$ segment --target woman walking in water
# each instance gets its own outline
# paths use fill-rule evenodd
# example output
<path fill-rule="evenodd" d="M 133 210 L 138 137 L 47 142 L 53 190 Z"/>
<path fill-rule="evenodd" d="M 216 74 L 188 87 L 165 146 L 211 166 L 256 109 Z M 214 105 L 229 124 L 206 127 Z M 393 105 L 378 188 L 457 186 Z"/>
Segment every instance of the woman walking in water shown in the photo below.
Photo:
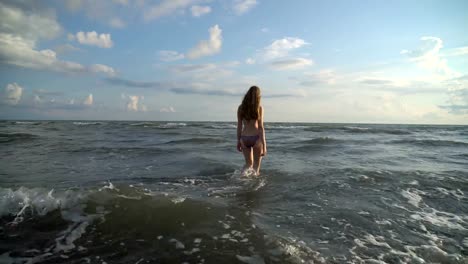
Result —
<path fill-rule="evenodd" d="M 257 176 L 259 174 L 262 156 L 265 156 L 267 152 L 265 135 L 263 121 L 263 115 L 264 111 L 262 106 L 260 104 L 261 95 L 260 90 L 257 86 L 252 86 L 245 95 L 241 104 L 238 108 L 237 115 L 238 122 L 237 125 L 237 150 L 243 152 L 245 159 L 245 164 L 243 169 L 243 173 L 250 169 L 253 169 Z"/>

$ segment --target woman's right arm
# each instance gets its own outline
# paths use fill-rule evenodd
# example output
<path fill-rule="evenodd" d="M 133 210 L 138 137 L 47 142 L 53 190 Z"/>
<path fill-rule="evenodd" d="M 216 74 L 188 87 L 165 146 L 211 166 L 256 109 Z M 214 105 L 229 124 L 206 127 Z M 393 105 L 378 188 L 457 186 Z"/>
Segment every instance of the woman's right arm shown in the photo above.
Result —
<path fill-rule="evenodd" d="M 263 120 L 264 114 L 264 110 L 262 106 L 260 106 L 260 117 L 258 121 L 259 125 L 260 135 L 263 147 L 262 154 L 262 156 L 265 156 L 267 152 L 266 140 L 264 127 Z"/>
<path fill-rule="evenodd" d="M 237 112 L 237 149 L 238 151 L 242 151 L 242 147 L 240 139 L 241 139 L 242 127 L 242 120 L 240 112 L 240 105 Z"/>

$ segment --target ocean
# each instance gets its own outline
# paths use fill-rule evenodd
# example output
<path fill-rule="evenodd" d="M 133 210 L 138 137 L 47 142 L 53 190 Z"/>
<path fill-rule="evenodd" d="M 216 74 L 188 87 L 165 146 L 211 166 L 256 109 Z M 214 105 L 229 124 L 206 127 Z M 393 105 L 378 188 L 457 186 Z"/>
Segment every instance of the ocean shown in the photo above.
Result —
<path fill-rule="evenodd" d="M 231 122 L 0 121 L 0 263 L 329 263 L 468 263 L 468 126 L 284 123 L 265 123 L 268 153 L 264 159 L 259 177 L 242 177 L 243 155 L 236 151 L 236 124 Z"/>

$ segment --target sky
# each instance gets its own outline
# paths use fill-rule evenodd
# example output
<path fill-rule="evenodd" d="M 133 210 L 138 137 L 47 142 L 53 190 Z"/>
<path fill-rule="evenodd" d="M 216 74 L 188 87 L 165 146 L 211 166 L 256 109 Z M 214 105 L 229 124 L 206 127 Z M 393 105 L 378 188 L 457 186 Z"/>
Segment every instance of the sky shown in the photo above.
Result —
<path fill-rule="evenodd" d="M 237 108 L 249 86 L 256 85 L 261 87 L 266 122 L 394 123 L 417 124 L 468 124 L 468 0 L 434 1 L 430 0 L 394 1 L 375 0 L 363 1 L 330 0 L 324 1 L 300 0 L 287 1 L 257 0 L 100 0 L 0 0 L 0 119 L 131 120 L 180 121 L 235 121 Z"/>

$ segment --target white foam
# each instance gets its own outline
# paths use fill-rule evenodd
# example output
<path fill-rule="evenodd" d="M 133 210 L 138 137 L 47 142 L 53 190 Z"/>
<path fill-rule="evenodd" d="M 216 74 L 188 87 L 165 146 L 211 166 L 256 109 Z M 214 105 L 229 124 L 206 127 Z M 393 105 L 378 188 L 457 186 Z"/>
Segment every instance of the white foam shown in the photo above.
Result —
<path fill-rule="evenodd" d="M 185 249 L 185 245 L 181 242 L 176 239 L 172 238 L 168 241 L 171 243 L 174 243 L 177 250 L 178 249 Z"/>
<path fill-rule="evenodd" d="M 388 220 L 380 220 L 382 221 L 376 220 L 375 222 L 380 225 L 392 225 L 392 223 Z"/>
<path fill-rule="evenodd" d="M 118 189 L 113 185 L 111 181 L 108 181 L 108 185 L 102 186 L 104 187 L 99 188 L 99 191 L 102 191 L 106 189 L 119 191 L 119 189 Z"/>
<path fill-rule="evenodd" d="M 367 234 L 365 237 L 365 241 L 375 246 L 383 247 L 391 249 L 389 248 L 391 248 L 388 243 L 384 242 L 381 242 L 377 241 L 376 237 L 370 234 Z M 384 238 L 380 236 L 378 236 L 379 240 L 384 240 Z"/>
<path fill-rule="evenodd" d="M 427 222 L 440 227 L 445 227 L 451 229 L 463 230 L 467 230 L 466 226 L 468 225 L 468 217 L 462 215 L 458 215 L 446 212 L 439 211 L 431 207 L 427 207 L 422 211 L 414 213 L 410 216 L 412 219 Z"/>
<path fill-rule="evenodd" d="M 158 127 L 163 128 L 169 128 L 184 127 L 188 124 L 184 123 L 175 123 L 169 122 L 171 123 L 162 124 Z"/>
<path fill-rule="evenodd" d="M 419 185 L 419 182 L 416 180 L 414 180 L 410 182 L 409 185 Z"/>
<path fill-rule="evenodd" d="M 236 258 L 240 261 L 244 263 L 251 264 L 263 264 L 265 263 L 263 258 L 258 255 L 248 256 L 246 256 L 236 255 Z"/>
<path fill-rule="evenodd" d="M 466 248 L 468 248 L 468 237 L 465 237 L 462 242 L 463 246 Z"/>
<path fill-rule="evenodd" d="M 176 198 L 172 198 L 171 200 L 174 204 L 178 204 L 183 202 L 187 199 L 184 197 L 174 197 Z"/>
<path fill-rule="evenodd" d="M 464 193 L 459 189 L 455 190 L 448 190 L 444 188 L 440 187 L 438 187 L 435 189 L 445 195 L 449 196 L 453 196 L 454 197 L 458 200 L 464 199 L 465 197 Z"/>
<path fill-rule="evenodd" d="M 409 203 L 416 207 L 419 207 L 419 205 L 422 200 L 421 196 L 418 194 L 424 194 L 424 192 L 415 189 L 412 193 L 409 188 L 406 190 L 402 190 L 401 193 L 402 196 L 408 199 L 408 203 Z"/>
<path fill-rule="evenodd" d="M 74 125 L 81 126 L 94 125 L 103 124 L 100 122 L 73 122 Z"/>

